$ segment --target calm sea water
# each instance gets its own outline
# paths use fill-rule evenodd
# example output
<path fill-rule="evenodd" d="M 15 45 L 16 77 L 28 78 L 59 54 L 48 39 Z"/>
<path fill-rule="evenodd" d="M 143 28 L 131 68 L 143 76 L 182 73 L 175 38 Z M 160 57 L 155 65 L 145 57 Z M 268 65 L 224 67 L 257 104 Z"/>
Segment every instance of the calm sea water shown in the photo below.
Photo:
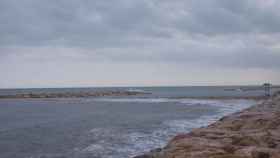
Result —
<path fill-rule="evenodd" d="M 151 149 L 164 146 L 168 140 L 178 133 L 187 132 L 194 128 L 205 126 L 228 114 L 238 111 L 256 104 L 256 101 L 250 100 L 216 100 L 194 99 L 185 99 L 180 97 L 196 96 L 254 96 L 263 95 L 263 91 L 225 91 L 224 89 L 236 87 L 152 87 L 132 88 L 86 88 L 64 89 L 35 89 L 13 90 L 0 90 L 0 95 L 30 92 L 36 93 L 45 92 L 66 92 L 120 90 L 133 90 L 151 92 L 151 95 L 124 97 L 117 97 L 62 99 L 4 99 L 0 100 L 0 157 L 3 158 L 128 158 L 142 153 Z"/>

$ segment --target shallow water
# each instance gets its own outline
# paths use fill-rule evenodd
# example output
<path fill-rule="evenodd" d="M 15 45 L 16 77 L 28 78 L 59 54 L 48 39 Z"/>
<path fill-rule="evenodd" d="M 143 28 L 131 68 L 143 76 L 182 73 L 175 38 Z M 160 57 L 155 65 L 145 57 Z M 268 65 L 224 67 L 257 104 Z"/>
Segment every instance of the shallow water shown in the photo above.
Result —
<path fill-rule="evenodd" d="M 75 158 L 127 158 L 144 152 L 154 148 L 161 147 L 171 138 L 178 133 L 187 132 L 194 128 L 205 126 L 215 121 L 223 116 L 243 109 L 257 103 L 252 100 L 209 100 L 187 99 L 176 99 L 176 96 L 180 96 L 190 93 L 189 90 L 184 94 L 182 89 L 180 92 L 172 92 L 171 90 L 163 90 L 150 96 L 102 98 L 82 99 L 8 99 L 0 100 L 0 158 L 60 158 L 64 157 Z"/>

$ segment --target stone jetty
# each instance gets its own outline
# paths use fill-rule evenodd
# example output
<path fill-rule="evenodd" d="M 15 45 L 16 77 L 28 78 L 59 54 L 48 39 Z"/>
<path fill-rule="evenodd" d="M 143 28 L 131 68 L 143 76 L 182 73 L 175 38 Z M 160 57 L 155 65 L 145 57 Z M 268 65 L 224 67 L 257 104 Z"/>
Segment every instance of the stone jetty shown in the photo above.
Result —
<path fill-rule="evenodd" d="M 280 93 L 278 92 L 273 96 L 262 103 L 242 111 L 223 118 L 207 127 L 192 130 L 190 133 L 183 134 L 179 134 L 172 139 L 165 147 L 156 149 L 146 154 L 134 157 L 135 158 L 280 158 Z"/>
<path fill-rule="evenodd" d="M 102 92 L 68 92 L 50 93 L 23 93 L 11 95 L 0 95 L 0 99 L 18 99 L 39 98 L 84 98 L 97 97 L 122 96 L 128 96 L 141 95 L 148 94 L 150 93 L 143 92 L 125 91 L 106 91 Z"/>

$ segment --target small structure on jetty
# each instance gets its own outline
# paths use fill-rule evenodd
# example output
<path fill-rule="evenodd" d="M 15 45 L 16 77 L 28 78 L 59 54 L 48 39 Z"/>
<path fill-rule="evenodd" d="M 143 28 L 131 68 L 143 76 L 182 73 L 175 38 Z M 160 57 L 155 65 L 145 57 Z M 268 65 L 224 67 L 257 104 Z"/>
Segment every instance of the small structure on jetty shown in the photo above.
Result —
<path fill-rule="evenodd" d="M 265 96 L 269 97 L 271 94 L 271 84 L 269 83 L 264 83 L 263 85 L 265 93 Z"/>

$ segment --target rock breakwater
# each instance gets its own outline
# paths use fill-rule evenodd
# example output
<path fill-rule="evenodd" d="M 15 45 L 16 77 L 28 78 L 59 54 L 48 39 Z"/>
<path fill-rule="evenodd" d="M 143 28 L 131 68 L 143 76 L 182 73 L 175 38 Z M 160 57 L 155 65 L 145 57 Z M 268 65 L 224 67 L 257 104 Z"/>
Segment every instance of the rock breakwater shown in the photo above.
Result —
<path fill-rule="evenodd" d="M 29 98 L 84 98 L 97 97 L 116 96 L 128 96 L 141 95 L 148 94 L 150 93 L 142 92 L 123 91 L 108 91 L 104 92 L 74 92 L 48 93 L 25 93 L 10 95 L 0 95 L 0 99 L 12 99 Z"/>
<path fill-rule="evenodd" d="M 179 134 L 172 139 L 167 145 L 167 146 L 161 149 L 157 149 L 143 155 L 137 156 L 134 158 L 280 158 L 280 93 L 278 92 L 272 97 L 260 104 L 245 110 L 223 118 L 215 123 L 203 128 L 195 129 L 191 132 L 186 134 Z"/>

